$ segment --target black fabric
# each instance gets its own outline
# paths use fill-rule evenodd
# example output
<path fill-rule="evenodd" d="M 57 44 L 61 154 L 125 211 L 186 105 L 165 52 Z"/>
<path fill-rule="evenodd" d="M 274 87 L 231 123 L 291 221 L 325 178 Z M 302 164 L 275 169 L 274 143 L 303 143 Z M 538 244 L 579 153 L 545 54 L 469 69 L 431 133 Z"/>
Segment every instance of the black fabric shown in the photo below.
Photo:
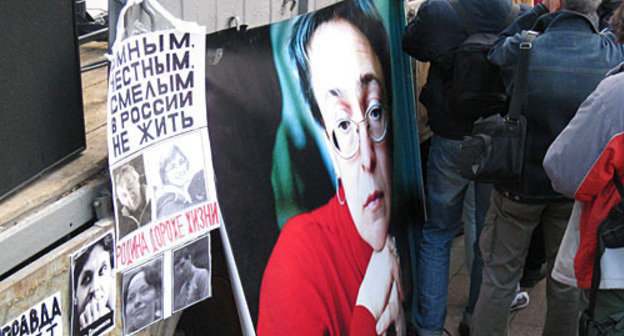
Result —
<path fill-rule="evenodd" d="M 460 172 L 464 177 L 481 182 L 496 182 L 510 180 L 520 180 L 524 158 L 524 149 L 527 125 L 525 116 L 521 114 L 521 111 L 525 97 L 528 64 L 532 43 L 536 36 L 533 32 L 524 32 L 520 46 L 520 57 L 517 68 L 513 95 L 509 113 L 504 117 L 497 113 L 484 119 L 478 119 L 474 124 L 472 135 L 464 139 L 460 147 Z"/>
<path fill-rule="evenodd" d="M 524 146 L 526 134 L 526 118 L 522 115 L 515 119 L 510 119 L 497 114 L 475 121 L 472 135 L 464 139 L 460 146 L 460 173 L 466 178 L 480 182 L 490 183 L 505 180 L 512 180 L 519 179 L 521 175 L 524 151 Z"/>
<path fill-rule="evenodd" d="M 245 31 L 227 30 L 207 36 L 206 91 L 207 117 L 209 121 L 209 132 L 217 191 L 225 225 L 233 251 L 252 319 L 256 322 L 261 278 L 279 233 L 276 216 L 272 185 L 270 180 L 274 143 L 256 139 L 275 139 L 281 118 L 281 91 L 273 58 L 269 29 L 268 27 Z M 245 244 L 240 242 L 254 242 Z"/>
<path fill-rule="evenodd" d="M 448 0 L 455 12 L 461 19 L 467 34 L 470 35 L 474 34 L 478 31 L 472 20 L 466 11 L 460 0 Z"/>
<path fill-rule="evenodd" d="M 473 34 L 458 46 L 454 53 L 453 72 L 451 80 L 447 83 L 445 90 L 449 112 L 454 115 L 475 118 L 483 117 L 505 112 L 507 107 L 507 96 L 499 68 L 491 64 L 487 59 L 487 55 L 497 38 L 496 34 L 487 33 Z"/>
<path fill-rule="evenodd" d="M 212 296 L 207 300 L 202 301 L 187 308 L 182 311 L 180 319 L 176 326 L 174 335 L 179 336 L 206 335 L 225 335 L 234 336 L 243 335 L 238 315 L 235 299 L 232 290 L 232 286 L 219 230 L 211 231 L 211 268 Z"/>
<path fill-rule="evenodd" d="M 407 26 L 402 39 L 402 45 L 403 51 L 422 62 L 431 62 L 426 83 L 423 88 L 419 99 L 427 109 L 429 120 L 429 124 L 434 133 L 445 138 L 459 140 L 471 133 L 473 123 L 477 118 L 466 115 L 458 115 L 450 113 L 446 99 L 445 89 L 453 68 L 453 52 L 458 45 L 467 39 L 469 35 L 464 28 L 464 24 L 447 0 L 427 0 L 420 7 L 417 15 Z M 468 15 L 472 20 L 478 33 L 493 33 L 498 34 L 505 23 L 512 7 L 510 0 L 461 0 Z M 526 10 L 530 7 L 522 5 L 522 10 Z"/>
<path fill-rule="evenodd" d="M 462 19 L 468 38 L 458 45 L 453 54 L 453 66 L 452 75 L 445 87 L 446 104 L 448 104 L 447 110 L 451 113 L 458 116 L 467 116 L 473 118 L 486 117 L 497 113 L 501 114 L 507 111 L 507 96 L 499 68 L 490 63 L 487 59 L 488 54 L 498 37 L 498 33 L 488 32 L 478 33 L 474 23 L 459 0 L 448 0 L 456 14 Z M 519 12 L 519 6 L 514 4 L 501 28 L 501 31 L 514 20 Z"/>

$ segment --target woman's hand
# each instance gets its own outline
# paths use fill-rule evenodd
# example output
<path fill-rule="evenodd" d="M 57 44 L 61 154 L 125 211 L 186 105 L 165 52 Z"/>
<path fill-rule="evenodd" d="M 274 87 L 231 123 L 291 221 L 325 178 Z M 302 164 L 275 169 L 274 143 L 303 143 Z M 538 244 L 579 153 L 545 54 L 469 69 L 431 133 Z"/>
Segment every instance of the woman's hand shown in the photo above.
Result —
<path fill-rule="evenodd" d="M 393 285 L 387 305 L 381 314 L 376 325 L 376 331 L 378 335 L 386 335 L 388 329 L 393 323 L 397 335 L 402 336 L 406 335 L 404 312 L 398 289 L 396 280 Z"/>
<path fill-rule="evenodd" d="M 394 243 L 389 235 L 384 246 L 380 251 L 373 252 L 361 285 L 358 294 L 356 305 L 360 305 L 366 308 L 378 322 L 383 313 L 384 318 L 389 320 L 387 326 L 385 322 L 380 326 L 378 323 L 378 328 L 385 326 L 386 330 L 391 323 L 400 324 L 403 315 L 401 304 L 403 297 L 403 293 L 400 274 L 400 264 L 398 254 Z"/>
<path fill-rule="evenodd" d="M 85 328 L 107 314 L 111 311 L 107 305 L 107 300 L 96 300 L 94 299 L 87 303 L 84 310 L 79 316 L 79 320 L 80 330 Z"/>

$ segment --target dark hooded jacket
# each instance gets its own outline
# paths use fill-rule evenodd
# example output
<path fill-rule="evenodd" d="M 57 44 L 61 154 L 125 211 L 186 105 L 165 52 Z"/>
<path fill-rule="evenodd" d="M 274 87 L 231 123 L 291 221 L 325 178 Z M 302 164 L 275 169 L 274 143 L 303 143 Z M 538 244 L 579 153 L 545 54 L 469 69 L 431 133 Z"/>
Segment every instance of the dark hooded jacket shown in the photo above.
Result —
<path fill-rule="evenodd" d="M 463 22 L 453 9 L 447 0 L 427 0 L 420 7 L 416 16 L 410 21 L 403 35 L 402 44 L 403 51 L 422 62 L 430 62 L 428 77 L 419 99 L 427 109 L 431 129 L 438 135 L 446 138 L 459 140 L 471 133 L 474 118 L 452 114 L 445 105 L 444 88 L 448 84 L 452 71 L 454 49 L 468 37 Z M 498 33 L 503 30 L 512 6 L 511 0 L 460 0 L 478 33 Z M 529 6 L 521 5 L 521 12 L 529 10 Z"/>

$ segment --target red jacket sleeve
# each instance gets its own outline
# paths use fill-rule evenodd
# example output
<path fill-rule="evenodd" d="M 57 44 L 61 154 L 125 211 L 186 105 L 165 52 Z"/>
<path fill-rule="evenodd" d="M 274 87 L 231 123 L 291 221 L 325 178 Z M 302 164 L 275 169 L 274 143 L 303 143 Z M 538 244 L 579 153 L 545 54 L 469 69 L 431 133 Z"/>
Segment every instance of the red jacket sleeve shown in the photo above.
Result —
<path fill-rule="evenodd" d="M 350 336 L 376 336 L 376 321 L 373 315 L 365 307 L 357 305 L 354 309 L 350 327 Z"/>

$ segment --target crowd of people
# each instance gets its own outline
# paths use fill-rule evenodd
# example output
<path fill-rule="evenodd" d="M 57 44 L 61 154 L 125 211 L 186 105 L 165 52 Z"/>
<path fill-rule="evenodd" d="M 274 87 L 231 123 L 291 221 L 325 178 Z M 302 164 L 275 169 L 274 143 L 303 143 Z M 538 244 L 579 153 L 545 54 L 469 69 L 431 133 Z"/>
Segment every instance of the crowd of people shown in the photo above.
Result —
<path fill-rule="evenodd" d="M 419 336 L 442 335 L 444 331 L 451 243 L 463 221 L 471 219 L 475 226 L 474 257 L 471 264 L 469 300 L 458 328 L 460 335 L 506 335 L 509 312 L 514 306 L 527 257 L 538 227 L 546 263 L 546 288 L 547 306 L 543 335 L 578 335 L 581 312 L 589 305 L 599 225 L 621 198 L 613 182 L 624 177 L 623 137 L 624 129 L 623 89 L 624 35 L 624 5 L 615 0 L 545 0 L 532 6 L 522 5 L 514 10 L 520 12 L 510 24 L 505 24 L 506 18 L 513 16 L 514 6 L 510 0 L 461 0 L 465 12 L 458 14 L 457 6 L 446 0 L 425 0 L 406 27 L 403 39 L 403 50 L 416 59 L 430 64 L 427 80 L 418 99 L 426 107 L 432 132 L 426 170 L 427 217 L 416 245 L 417 255 L 414 285 L 416 298 L 411 309 L 410 324 Z M 453 79 L 454 50 L 468 37 L 470 31 L 499 34 L 486 57 L 490 63 L 499 68 L 508 96 L 521 100 L 521 112 L 527 123 L 522 173 L 520 179 L 495 181 L 491 184 L 469 180 L 460 173 L 460 146 L 464 137 L 470 136 L 477 117 L 458 113 L 449 102 L 448 88 Z M 584 329 L 585 335 L 624 335 L 620 326 L 624 321 L 624 254 L 618 249 L 607 249 L 602 258 L 598 295 L 591 299 L 596 312 Z M 518 75 L 521 50 L 530 45 L 524 97 L 513 97 L 514 78 Z M 473 199 L 474 217 L 470 219 L 461 216 L 467 199 Z M 472 19 L 471 27 L 466 27 L 464 16 Z M 535 37 L 527 43 L 527 33 Z"/>

